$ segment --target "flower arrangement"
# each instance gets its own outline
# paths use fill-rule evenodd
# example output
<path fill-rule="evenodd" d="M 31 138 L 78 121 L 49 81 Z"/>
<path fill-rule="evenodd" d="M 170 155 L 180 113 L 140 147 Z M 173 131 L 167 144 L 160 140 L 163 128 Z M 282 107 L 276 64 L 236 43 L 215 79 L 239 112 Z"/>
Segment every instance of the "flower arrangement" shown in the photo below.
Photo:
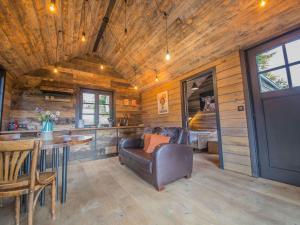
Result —
<path fill-rule="evenodd" d="M 59 116 L 60 116 L 60 112 L 58 111 L 54 112 L 48 111 L 44 111 L 40 108 L 37 107 L 35 110 L 39 115 L 39 120 L 40 120 L 42 124 L 41 129 L 44 132 L 52 132 L 53 130 L 53 123 L 58 120 Z"/>
<path fill-rule="evenodd" d="M 40 108 L 38 106 L 35 110 L 39 115 L 40 116 L 39 119 L 41 122 L 47 121 L 51 121 L 52 122 L 57 121 L 60 115 L 60 112 L 58 111 L 54 112 L 48 111 L 44 111 Z"/>

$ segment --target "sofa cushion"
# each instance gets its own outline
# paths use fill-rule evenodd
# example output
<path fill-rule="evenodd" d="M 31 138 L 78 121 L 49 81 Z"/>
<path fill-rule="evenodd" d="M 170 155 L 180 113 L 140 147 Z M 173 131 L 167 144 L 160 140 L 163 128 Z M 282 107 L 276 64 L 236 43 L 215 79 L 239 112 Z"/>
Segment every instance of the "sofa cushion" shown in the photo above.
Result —
<path fill-rule="evenodd" d="M 143 149 L 146 153 L 148 148 L 148 147 L 150 143 L 151 135 L 153 134 L 146 134 L 148 133 L 144 134 L 144 143 L 143 147 L 144 145 Z"/>
<path fill-rule="evenodd" d="M 151 136 L 150 134 L 150 141 L 148 145 L 144 150 L 146 153 L 152 153 L 158 145 L 163 144 L 169 143 L 170 139 L 171 138 L 163 135 L 152 134 Z"/>
<path fill-rule="evenodd" d="M 166 127 L 168 128 L 163 128 L 161 132 L 159 133 L 162 135 L 170 137 L 170 142 L 168 142 L 174 144 L 177 143 L 181 133 L 181 128 L 175 127 Z"/>
<path fill-rule="evenodd" d="M 152 158 L 153 160 L 152 154 L 147 153 L 141 149 L 120 149 L 119 154 L 120 156 L 125 158 L 129 160 L 131 164 L 135 164 L 133 166 L 138 168 L 139 169 L 152 174 Z"/>

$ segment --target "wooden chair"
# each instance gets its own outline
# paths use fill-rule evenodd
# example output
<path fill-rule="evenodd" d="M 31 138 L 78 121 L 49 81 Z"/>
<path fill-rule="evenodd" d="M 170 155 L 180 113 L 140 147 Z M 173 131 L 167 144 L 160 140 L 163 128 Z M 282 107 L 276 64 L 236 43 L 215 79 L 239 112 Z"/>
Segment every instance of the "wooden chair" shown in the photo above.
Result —
<path fill-rule="evenodd" d="M 51 210 L 53 219 L 55 219 L 55 201 L 56 195 L 55 172 L 47 172 L 39 173 L 37 170 L 37 161 L 41 142 L 37 140 L 13 140 L 8 141 L 0 141 L 0 197 L 15 197 L 16 199 L 15 209 L 16 215 L 16 224 L 19 225 L 20 221 L 20 196 L 28 193 L 28 225 L 33 225 L 33 212 L 38 199 L 38 197 L 41 192 L 46 186 L 51 185 L 52 187 L 52 199 L 51 197 L 52 205 Z M 30 152 L 32 157 L 29 175 L 20 175 L 20 170 Z"/>

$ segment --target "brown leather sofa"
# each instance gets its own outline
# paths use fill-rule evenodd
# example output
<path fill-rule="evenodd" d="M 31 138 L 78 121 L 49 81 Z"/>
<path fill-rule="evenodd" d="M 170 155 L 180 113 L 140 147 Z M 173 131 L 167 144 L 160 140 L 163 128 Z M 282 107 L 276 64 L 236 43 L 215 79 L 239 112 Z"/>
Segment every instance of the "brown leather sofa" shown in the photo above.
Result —
<path fill-rule="evenodd" d="M 130 168 L 143 179 L 155 186 L 158 191 L 163 190 L 165 185 L 183 177 L 190 178 L 192 173 L 193 159 L 193 149 L 186 145 L 187 141 L 187 133 L 182 128 L 172 127 L 167 128 L 146 128 L 144 133 L 154 133 L 164 135 L 170 137 L 170 143 L 157 146 L 153 153 L 147 153 L 143 151 L 143 138 L 129 138 L 120 140 L 119 157 L 120 163 L 125 165 Z"/>

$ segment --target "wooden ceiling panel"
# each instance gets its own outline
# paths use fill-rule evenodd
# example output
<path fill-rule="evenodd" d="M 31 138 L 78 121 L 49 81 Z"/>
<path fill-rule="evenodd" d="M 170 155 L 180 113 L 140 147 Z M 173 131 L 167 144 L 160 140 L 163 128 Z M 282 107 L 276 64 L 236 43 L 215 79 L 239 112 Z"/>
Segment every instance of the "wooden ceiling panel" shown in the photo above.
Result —
<path fill-rule="evenodd" d="M 190 0 L 182 1 L 170 0 L 142 1 L 136 0 L 127 8 L 128 28 L 128 34 L 124 35 L 124 1 L 118 0 L 114 10 L 109 25 L 114 35 L 107 35 L 106 47 L 103 53 L 103 58 L 114 66 L 116 70 L 135 83 L 136 77 L 132 67 L 137 65 L 138 77 L 138 85 L 143 88 L 149 87 L 154 83 L 155 75 L 154 69 L 159 71 L 159 80 L 169 80 L 196 67 L 236 50 L 249 47 L 272 36 L 280 34 L 300 25 L 300 6 L 299 1 L 291 0 L 284 1 L 276 0 L 269 0 L 265 8 L 260 8 L 257 0 Z M 169 26 L 169 47 L 171 54 L 171 61 L 167 63 L 164 59 L 166 50 L 165 29 L 165 20 L 161 13 L 166 10 L 169 14 L 168 22 Z"/>
<path fill-rule="evenodd" d="M 90 52 L 100 25 L 108 4 L 108 0 L 56 0 L 56 10 L 55 14 L 51 14 L 49 10 L 50 0 L 0 0 L 0 61 L 3 66 L 13 74 L 18 75 L 26 73 L 56 62 L 56 57 L 57 35 L 59 30 L 63 31 L 59 34 L 58 61 L 65 61 Z M 87 41 L 83 43 L 80 40 L 83 29 L 85 32 Z M 84 3 L 85 2 L 86 16 L 84 20 Z M 84 21 L 86 26 L 84 30 Z"/>
<path fill-rule="evenodd" d="M 235 50 L 247 48 L 261 41 L 300 26 L 300 5 L 298 0 L 268 0 L 265 8 L 260 8 L 257 0 L 127 0 L 127 24 L 128 34 L 124 33 L 125 16 L 124 12 L 125 0 L 117 0 L 103 38 L 100 43 L 95 55 L 101 57 L 112 66 L 122 75 L 143 88 L 150 87 L 154 81 L 156 69 L 161 81 L 172 79 L 203 64 L 225 55 Z M 50 14 L 48 9 L 50 0 L 0 0 L 0 63 L 12 73 L 18 75 L 55 63 L 56 59 L 57 30 L 63 31 L 59 36 L 59 55 L 58 60 L 65 62 L 77 57 L 91 53 L 104 15 L 109 4 L 109 0 L 56 0 L 57 8 L 56 14 Z M 165 62 L 166 44 L 164 11 L 168 12 L 169 46 L 172 61 Z M 88 40 L 83 44 L 80 40 L 83 29 Z M 84 2 L 86 2 L 86 29 L 84 29 Z M 73 59 L 72 63 L 78 62 Z"/>

